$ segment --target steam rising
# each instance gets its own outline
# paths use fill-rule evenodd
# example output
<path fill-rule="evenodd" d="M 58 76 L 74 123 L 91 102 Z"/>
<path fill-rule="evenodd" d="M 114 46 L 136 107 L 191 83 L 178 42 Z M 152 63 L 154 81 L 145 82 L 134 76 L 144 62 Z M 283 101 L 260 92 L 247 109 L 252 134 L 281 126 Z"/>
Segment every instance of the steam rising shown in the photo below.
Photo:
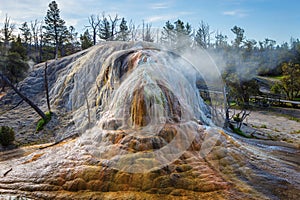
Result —
<path fill-rule="evenodd" d="M 77 130 L 71 130 L 83 133 L 77 145 L 82 145 L 93 155 L 100 159 L 106 159 L 109 166 L 121 170 L 132 172 L 143 172 L 160 168 L 180 157 L 184 151 L 188 149 L 195 138 L 200 138 L 200 131 L 214 125 L 216 116 L 212 115 L 210 110 L 201 97 L 196 84 L 199 79 L 204 80 L 203 84 L 212 82 L 211 76 L 219 73 L 214 63 L 207 53 L 203 51 L 196 51 L 179 54 L 152 44 L 144 43 L 119 43 L 115 42 L 96 46 L 84 56 L 76 61 L 73 67 L 62 73 L 58 80 L 61 84 L 56 88 L 51 89 L 53 94 L 58 94 L 54 100 L 56 104 L 63 104 L 65 109 L 73 112 L 73 119 Z M 221 82 L 214 82 L 215 87 L 222 87 L 221 79 L 213 79 Z M 212 145 L 204 150 L 207 154 Z M 90 111 L 86 106 L 87 100 L 90 106 Z M 90 115 L 88 120 L 88 111 Z"/>

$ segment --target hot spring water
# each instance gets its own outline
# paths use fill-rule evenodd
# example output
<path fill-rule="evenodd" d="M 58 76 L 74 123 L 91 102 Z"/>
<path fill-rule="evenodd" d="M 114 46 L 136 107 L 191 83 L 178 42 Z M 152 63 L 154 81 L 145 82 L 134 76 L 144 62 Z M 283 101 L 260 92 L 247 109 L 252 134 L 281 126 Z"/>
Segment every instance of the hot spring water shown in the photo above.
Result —
<path fill-rule="evenodd" d="M 204 102 L 199 93 L 196 83 L 199 78 L 205 81 L 209 79 L 207 71 L 218 71 L 212 60 L 203 51 L 199 51 L 197 59 L 193 58 L 187 53 L 178 54 L 158 47 L 146 46 L 144 42 L 130 47 L 119 45 L 110 47 L 113 49 L 101 48 L 92 51 L 76 62 L 72 72 L 68 72 L 64 80 L 68 86 L 61 89 L 68 90 L 68 96 L 62 98 L 68 110 L 74 110 L 73 117 L 77 131 L 82 133 L 78 145 L 83 146 L 92 154 L 100 159 L 106 159 L 109 166 L 121 170 L 132 172 L 143 172 L 160 168 L 172 162 L 183 154 L 191 145 L 195 138 L 204 137 L 202 133 L 203 129 L 207 129 L 205 136 L 210 138 L 209 145 L 202 145 L 205 150 L 201 151 L 208 153 L 213 146 L 212 141 L 217 141 L 212 136 L 218 137 L 219 133 L 214 134 L 213 128 L 215 119 L 210 109 Z M 53 89 L 56 93 L 59 88 Z M 90 105 L 88 110 L 86 105 Z"/>

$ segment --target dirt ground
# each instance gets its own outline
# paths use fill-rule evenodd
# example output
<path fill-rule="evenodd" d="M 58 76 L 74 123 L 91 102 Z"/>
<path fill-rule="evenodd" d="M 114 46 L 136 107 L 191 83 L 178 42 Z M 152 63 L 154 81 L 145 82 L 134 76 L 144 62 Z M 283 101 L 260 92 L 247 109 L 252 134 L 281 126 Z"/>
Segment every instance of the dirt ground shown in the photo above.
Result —
<path fill-rule="evenodd" d="M 256 109 L 252 110 L 249 116 L 245 119 L 245 123 L 242 127 L 243 132 L 247 134 L 255 137 L 261 139 L 269 140 L 282 141 L 293 144 L 298 148 L 300 148 L 300 109 L 284 108 L 280 108 L 274 107 L 272 108 L 264 108 L 260 110 Z"/>

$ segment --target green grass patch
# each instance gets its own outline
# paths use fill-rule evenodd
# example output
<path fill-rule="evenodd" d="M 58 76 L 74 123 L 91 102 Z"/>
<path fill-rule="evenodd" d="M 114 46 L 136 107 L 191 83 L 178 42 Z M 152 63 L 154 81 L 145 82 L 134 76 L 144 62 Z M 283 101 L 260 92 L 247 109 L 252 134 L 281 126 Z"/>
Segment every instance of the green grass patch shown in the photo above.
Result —
<path fill-rule="evenodd" d="M 259 128 L 259 126 L 251 124 L 253 125 L 250 125 L 254 128 Z"/>
<path fill-rule="evenodd" d="M 43 128 L 51 119 L 52 114 L 51 112 L 47 112 L 45 113 L 46 117 L 46 120 L 42 119 L 39 120 L 37 124 L 36 131 L 38 132 L 43 129 Z"/>
<path fill-rule="evenodd" d="M 276 76 L 270 76 L 266 77 L 269 78 L 279 80 L 283 79 L 284 76 L 283 75 L 280 75 Z"/>
<path fill-rule="evenodd" d="M 247 138 L 251 138 L 251 136 L 245 134 L 241 129 L 237 128 L 233 128 L 233 132 L 239 135 Z"/>
<path fill-rule="evenodd" d="M 298 122 L 300 122 L 300 119 L 295 117 L 291 117 L 291 116 L 287 119 L 292 120 Z"/>
<path fill-rule="evenodd" d="M 237 106 L 237 103 L 235 102 L 231 102 L 230 101 L 229 106 L 234 107 L 232 106 Z"/>

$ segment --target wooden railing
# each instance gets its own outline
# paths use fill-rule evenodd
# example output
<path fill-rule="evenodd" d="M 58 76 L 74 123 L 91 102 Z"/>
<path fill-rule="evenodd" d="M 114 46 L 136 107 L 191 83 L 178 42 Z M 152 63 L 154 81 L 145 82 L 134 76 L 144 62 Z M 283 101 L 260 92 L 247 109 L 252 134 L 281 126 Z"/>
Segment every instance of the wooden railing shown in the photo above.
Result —
<path fill-rule="evenodd" d="M 250 100 L 256 104 L 264 106 L 277 105 L 288 105 L 288 104 L 293 106 L 294 107 L 300 106 L 300 101 L 296 101 L 288 100 L 281 98 L 284 96 L 278 95 L 268 94 L 265 94 L 257 96 L 252 96 L 251 95 Z"/>

